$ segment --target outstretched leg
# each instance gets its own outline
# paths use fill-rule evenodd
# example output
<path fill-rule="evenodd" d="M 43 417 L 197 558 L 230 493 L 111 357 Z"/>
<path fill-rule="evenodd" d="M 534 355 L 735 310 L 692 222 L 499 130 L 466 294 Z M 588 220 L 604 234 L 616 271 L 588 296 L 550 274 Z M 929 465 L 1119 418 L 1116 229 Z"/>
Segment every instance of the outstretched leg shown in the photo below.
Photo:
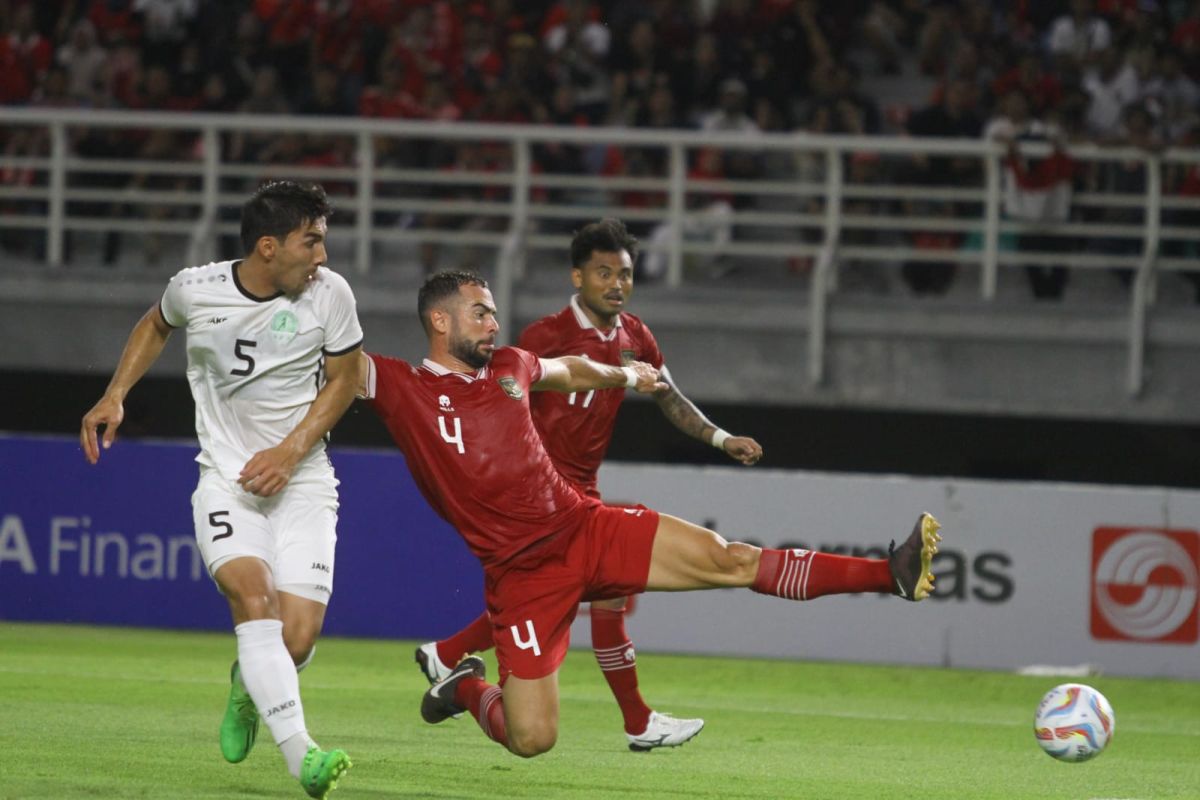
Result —
<path fill-rule="evenodd" d="M 937 548 L 939 523 L 925 512 L 919 517 L 912 533 L 900 547 L 892 547 L 887 560 L 839 556 L 800 549 L 784 550 L 764 549 L 738 542 L 728 542 L 716 533 L 669 515 L 661 514 L 652 552 L 647 591 L 675 591 L 727 587 L 748 587 L 757 592 L 797 600 L 808 600 L 828 594 L 872 592 L 893 593 L 911 600 L 922 600 L 932 591 L 933 578 L 930 565 Z"/>

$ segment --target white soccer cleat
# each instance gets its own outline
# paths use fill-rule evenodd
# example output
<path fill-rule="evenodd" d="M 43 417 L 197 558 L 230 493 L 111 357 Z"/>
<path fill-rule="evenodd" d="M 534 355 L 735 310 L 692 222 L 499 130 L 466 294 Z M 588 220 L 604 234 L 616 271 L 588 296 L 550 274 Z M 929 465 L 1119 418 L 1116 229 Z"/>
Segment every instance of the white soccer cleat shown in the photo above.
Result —
<path fill-rule="evenodd" d="M 424 675 L 431 685 L 444 679 L 451 673 L 452 668 L 445 665 L 439 658 L 436 642 L 428 642 L 418 647 L 415 652 L 415 660 Z"/>
<path fill-rule="evenodd" d="M 637 735 L 626 733 L 629 744 L 629 749 L 636 752 L 646 752 L 661 747 L 677 747 L 691 740 L 702 730 L 705 722 L 701 719 L 677 719 L 668 714 L 652 711 L 645 731 Z"/>

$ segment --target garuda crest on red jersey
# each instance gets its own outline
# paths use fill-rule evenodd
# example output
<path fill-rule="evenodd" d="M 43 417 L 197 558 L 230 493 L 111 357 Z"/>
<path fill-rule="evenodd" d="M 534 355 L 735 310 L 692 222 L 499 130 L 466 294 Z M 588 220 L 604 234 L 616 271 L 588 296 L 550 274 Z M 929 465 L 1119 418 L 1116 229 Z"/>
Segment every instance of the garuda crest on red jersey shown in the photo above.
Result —
<path fill-rule="evenodd" d="M 520 400 L 524 395 L 520 386 L 514 377 L 509 376 L 498 377 L 498 382 L 501 387 L 509 397 L 516 400 Z"/>

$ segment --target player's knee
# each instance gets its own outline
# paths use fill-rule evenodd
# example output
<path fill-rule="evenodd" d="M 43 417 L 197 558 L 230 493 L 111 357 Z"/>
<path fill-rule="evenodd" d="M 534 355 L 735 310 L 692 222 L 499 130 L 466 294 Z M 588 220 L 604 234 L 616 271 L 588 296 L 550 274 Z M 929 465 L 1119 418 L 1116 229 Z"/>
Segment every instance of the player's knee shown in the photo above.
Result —
<path fill-rule="evenodd" d="M 226 593 L 235 617 L 242 620 L 279 619 L 278 605 L 275 598 L 269 592 L 259 589 L 249 589 Z"/>
<path fill-rule="evenodd" d="M 513 754 L 525 758 L 531 758 L 549 751 L 556 745 L 557 731 L 553 725 L 545 725 L 521 731 L 509 731 L 508 740 L 508 748 Z"/>
<path fill-rule="evenodd" d="M 722 542 L 714 543 L 713 556 L 714 564 L 719 572 L 739 582 L 748 575 L 753 579 L 757 564 L 760 548 L 740 542 Z"/>

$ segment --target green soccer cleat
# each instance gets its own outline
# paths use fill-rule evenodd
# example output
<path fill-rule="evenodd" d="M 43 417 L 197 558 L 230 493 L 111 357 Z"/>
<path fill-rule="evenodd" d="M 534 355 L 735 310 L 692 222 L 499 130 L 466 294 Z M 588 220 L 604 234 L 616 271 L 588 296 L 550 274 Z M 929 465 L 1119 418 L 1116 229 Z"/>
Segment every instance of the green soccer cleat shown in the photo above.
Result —
<path fill-rule="evenodd" d="M 257 708 L 242 684 L 238 662 L 235 660 L 231 669 L 231 686 L 225 714 L 220 727 L 220 746 L 223 757 L 230 763 L 239 763 L 247 757 L 255 742 L 260 720 Z"/>
<path fill-rule="evenodd" d="M 307 751 L 301 768 L 300 783 L 309 797 L 324 800 L 336 788 L 338 779 L 353 765 L 348 756 L 343 750 L 337 749 L 326 752 L 314 746 Z"/>

